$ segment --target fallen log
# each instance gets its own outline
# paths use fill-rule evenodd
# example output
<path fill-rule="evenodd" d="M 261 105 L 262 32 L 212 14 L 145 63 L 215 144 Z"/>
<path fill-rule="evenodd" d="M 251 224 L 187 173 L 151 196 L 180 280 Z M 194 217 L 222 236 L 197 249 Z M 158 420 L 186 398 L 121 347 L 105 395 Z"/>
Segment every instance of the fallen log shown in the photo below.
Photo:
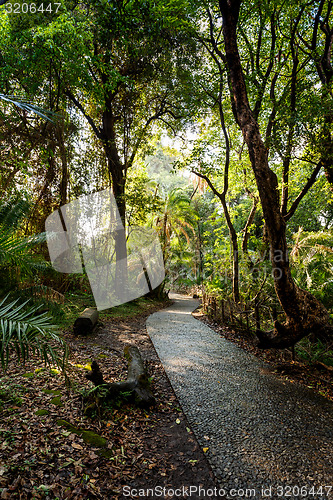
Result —
<path fill-rule="evenodd" d="M 99 314 L 97 310 L 93 308 L 86 308 L 79 316 L 75 321 L 74 326 L 74 334 L 76 335 L 80 334 L 81 335 L 85 335 L 92 332 L 97 323 Z"/>
<path fill-rule="evenodd" d="M 106 383 L 101 372 L 97 362 L 93 361 L 91 365 L 91 371 L 86 376 L 87 379 L 93 382 L 96 387 L 100 386 L 102 390 L 98 394 L 99 403 L 106 401 L 115 401 L 121 399 L 128 398 L 133 399 L 136 405 L 142 407 L 147 407 L 155 404 L 155 399 L 150 388 L 150 383 L 146 369 L 145 369 L 141 355 L 137 347 L 129 345 L 124 348 L 124 354 L 128 362 L 128 373 L 127 380 L 113 383 Z"/>

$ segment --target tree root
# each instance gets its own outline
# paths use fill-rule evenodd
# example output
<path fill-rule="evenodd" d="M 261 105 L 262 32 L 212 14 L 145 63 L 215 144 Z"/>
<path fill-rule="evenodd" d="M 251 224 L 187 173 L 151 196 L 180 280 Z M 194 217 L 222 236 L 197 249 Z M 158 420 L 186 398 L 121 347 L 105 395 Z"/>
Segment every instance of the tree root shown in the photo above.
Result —
<path fill-rule="evenodd" d="M 137 347 L 129 345 L 125 347 L 124 354 L 128 361 L 128 375 L 127 380 L 113 383 L 106 383 L 101 372 L 97 362 L 93 361 L 91 365 L 91 371 L 86 376 L 87 379 L 93 382 L 96 387 L 103 387 L 103 390 L 99 391 L 98 396 L 99 403 L 107 401 L 115 401 L 127 398 L 134 400 L 135 404 L 140 407 L 149 407 L 155 403 L 155 399 L 150 388 L 150 383 L 146 369 L 145 369 L 141 355 Z"/>

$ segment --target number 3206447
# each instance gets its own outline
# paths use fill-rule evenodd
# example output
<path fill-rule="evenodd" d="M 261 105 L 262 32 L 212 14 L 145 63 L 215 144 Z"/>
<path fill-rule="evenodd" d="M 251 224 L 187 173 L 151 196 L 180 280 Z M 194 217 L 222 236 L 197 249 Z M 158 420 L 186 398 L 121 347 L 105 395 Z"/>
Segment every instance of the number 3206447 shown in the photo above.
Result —
<path fill-rule="evenodd" d="M 5 6 L 8 13 L 19 14 L 24 14 L 45 13 L 43 12 L 52 13 L 57 13 L 62 3 L 39 3 L 41 4 L 33 3 L 15 3 L 7 2 Z"/>

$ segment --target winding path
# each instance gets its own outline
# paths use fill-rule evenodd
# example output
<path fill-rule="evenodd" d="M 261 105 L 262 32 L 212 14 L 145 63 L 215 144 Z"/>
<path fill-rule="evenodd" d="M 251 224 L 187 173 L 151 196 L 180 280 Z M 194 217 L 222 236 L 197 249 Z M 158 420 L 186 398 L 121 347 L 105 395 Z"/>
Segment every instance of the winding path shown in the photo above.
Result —
<path fill-rule="evenodd" d="M 247 498 L 320 499 L 333 497 L 333 404 L 305 387 L 277 379 L 261 361 L 220 336 L 210 328 L 192 317 L 191 313 L 200 303 L 196 300 L 174 294 L 172 306 L 150 316 L 147 321 L 147 330 L 187 418 L 201 446 L 208 448 L 207 457 L 222 487 L 227 493 L 227 498 Z M 331 494 L 328 488 L 320 490 L 320 486 L 332 486 Z M 245 493 L 245 489 L 255 489 L 255 495 L 249 491 Z M 266 495 L 261 492 L 264 486 Z"/>

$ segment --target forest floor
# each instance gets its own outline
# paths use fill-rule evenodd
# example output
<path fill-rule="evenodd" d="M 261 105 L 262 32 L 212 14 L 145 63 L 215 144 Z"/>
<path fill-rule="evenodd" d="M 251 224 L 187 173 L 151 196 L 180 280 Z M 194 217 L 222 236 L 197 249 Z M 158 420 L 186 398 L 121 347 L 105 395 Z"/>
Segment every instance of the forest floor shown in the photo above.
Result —
<path fill-rule="evenodd" d="M 280 350 L 276 349 L 262 350 L 257 347 L 257 337 L 253 334 L 239 331 L 229 326 L 220 324 L 206 316 L 199 307 L 193 314 L 195 318 L 203 322 L 227 340 L 237 344 L 241 348 L 249 352 L 255 356 L 268 363 L 273 366 L 273 371 L 278 377 L 286 379 L 293 383 L 296 382 L 312 389 L 326 398 L 333 401 L 333 367 L 327 367 L 321 363 L 316 362 L 310 363 L 305 363 L 296 356 L 295 362 L 292 359 L 292 354 L 290 350 L 286 349 Z"/>
<path fill-rule="evenodd" d="M 70 347 L 68 373 L 70 388 L 61 372 L 50 368 L 33 358 L 23 367 L 14 360 L 10 363 L 7 374 L 0 377 L 0 499 L 48 498 L 61 499 L 109 499 L 136 498 L 142 489 L 159 487 L 168 489 L 191 485 L 213 488 L 218 486 L 203 451 L 199 446 L 180 407 L 146 331 L 145 324 L 147 316 L 164 306 L 152 302 L 143 312 L 128 319 L 122 317 L 104 320 L 91 335 L 84 337 L 74 337 L 70 330 L 65 333 L 65 339 Z M 106 380 L 112 382 L 127 378 L 127 364 L 123 356 L 123 350 L 126 344 L 136 344 L 147 363 L 149 373 L 153 378 L 153 389 L 157 404 L 148 410 L 139 409 L 129 404 L 100 409 L 102 414 L 89 418 L 84 415 L 82 395 L 92 389 L 92 384 L 85 379 L 86 370 L 93 359 L 97 361 Z M 158 498 L 175 498 L 171 491 Z"/>
<path fill-rule="evenodd" d="M 210 488 L 218 487 L 204 452 L 199 446 L 181 409 L 146 331 L 146 317 L 168 304 L 152 302 L 137 314 L 104 319 L 90 336 L 76 338 L 68 328 L 65 332 L 65 339 L 70 347 L 68 373 L 70 388 L 61 372 L 51 369 L 33 357 L 24 367 L 13 360 L 10 364 L 6 375 L 0 374 L 0 499 L 52 498 L 57 499 L 111 499 L 135 498 L 140 490 L 157 487 L 170 489 L 170 495 L 166 494 L 158 498 L 174 498 L 171 489 L 192 485 Z M 124 379 L 127 375 L 127 364 L 122 351 L 126 344 L 136 344 L 147 363 L 149 373 L 153 378 L 153 390 L 158 404 L 147 410 L 139 409 L 129 404 L 100 409 L 102 414 L 89 418 L 84 415 L 82 398 L 93 386 L 84 377 L 93 358 L 97 361 L 106 380 L 112 382 Z M 244 336 L 232 329 L 212 322 L 198 310 L 193 314 L 227 339 L 275 366 L 277 375 L 313 388 L 333 400 L 332 373 L 285 359 L 286 355 L 276 351 L 262 351 L 256 348 L 254 336 Z"/>

